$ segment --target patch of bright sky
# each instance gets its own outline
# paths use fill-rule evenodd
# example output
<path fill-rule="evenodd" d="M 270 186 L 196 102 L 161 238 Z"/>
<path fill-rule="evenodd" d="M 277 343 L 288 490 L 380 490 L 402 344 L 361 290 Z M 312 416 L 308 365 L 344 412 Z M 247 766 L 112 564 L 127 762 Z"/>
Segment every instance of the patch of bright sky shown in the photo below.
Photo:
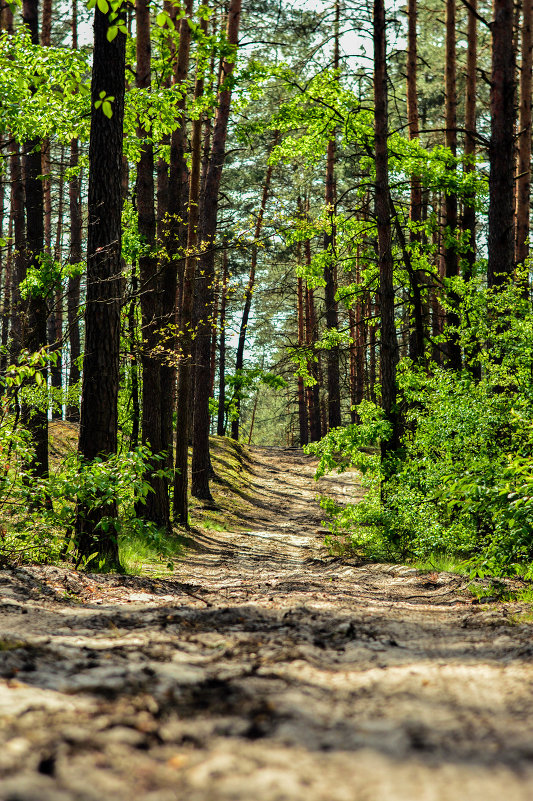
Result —
<path fill-rule="evenodd" d="M 371 0 L 341 0 L 341 34 L 340 39 L 341 53 L 344 57 L 347 65 L 353 69 L 364 67 L 370 68 L 373 60 L 372 19 L 373 4 Z M 334 0 L 279 0 L 283 3 L 297 9 L 313 11 L 324 15 L 326 24 L 333 30 Z M 405 49 L 405 39 L 402 31 L 398 31 L 389 26 L 389 49 Z M 405 7 L 405 2 L 401 0 L 385 0 L 388 12 L 391 17 L 397 18 L 399 11 Z"/>

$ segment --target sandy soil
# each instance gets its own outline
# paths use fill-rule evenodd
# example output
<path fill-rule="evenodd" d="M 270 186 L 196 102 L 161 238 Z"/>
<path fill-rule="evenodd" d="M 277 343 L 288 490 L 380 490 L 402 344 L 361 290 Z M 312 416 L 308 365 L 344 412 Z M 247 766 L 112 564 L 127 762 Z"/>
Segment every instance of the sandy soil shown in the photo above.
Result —
<path fill-rule="evenodd" d="M 474 605 L 460 578 L 445 574 L 423 575 L 409 568 L 380 565 L 359 566 L 328 557 L 323 551 L 312 461 L 298 452 L 254 448 L 254 476 L 241 497 L 249 530 L 240 533 L 205 531 L 170 579 L 85 575 L 50 566 L 0 571 L 0 800 L 6 801 L 297 801 L 530 801 L 533 797 L 533 659 L 532 625 L 516 623 L 516 604 Z M 342 499 L 354 492 L 353 476 L 325 478 L 322 488 Z"/>

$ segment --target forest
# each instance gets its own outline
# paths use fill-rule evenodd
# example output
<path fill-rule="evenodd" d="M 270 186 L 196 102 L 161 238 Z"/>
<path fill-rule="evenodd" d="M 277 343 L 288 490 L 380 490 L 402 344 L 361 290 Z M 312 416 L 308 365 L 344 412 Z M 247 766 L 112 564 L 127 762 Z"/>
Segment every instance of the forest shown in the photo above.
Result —
<path fill-rule="evenodd" d="M 122 552 L 129 542 L 144 542 L 172 566 L 172 543 L 192 526 L 191 503 L 213 507 L 213 487 L 220 479 L 211 456 L 223 436 L 243 445 L 301 447 L 318 460 L 318 477 L 336 471 L 360 474 L 365 493 L 357 502 L 341 503 L 324 493 L 320 503 L 331 527 L 327 540 L 332 553 L 376 561 L 462 564 L 473 575 L 533 577 L 533 321 L 530 248 L 532 109 L 532 0 L 408 0 L 407 5 L 357 0 L 226 0 L 222 1 L 24 0 L 2 5 L 0 43 L 0 443 L 1 565 L 61 561 L 93 571 L 124 570 Z M 68 431 L 77 441 L 73 452 L 58 459 L 51 432 Z"/>

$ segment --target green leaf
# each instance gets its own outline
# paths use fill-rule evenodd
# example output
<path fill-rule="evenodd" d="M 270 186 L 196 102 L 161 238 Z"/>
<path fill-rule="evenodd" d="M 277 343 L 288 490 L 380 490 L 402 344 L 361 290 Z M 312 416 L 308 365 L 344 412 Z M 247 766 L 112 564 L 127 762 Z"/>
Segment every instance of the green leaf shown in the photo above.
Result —
<path fill-rule="evenodd" d="M 109 12 L 109 3 L 105 0 L 97 0 L 97 4 L 98 8 L 101 12 L 101 13 L 106 14 Z"/>
<path fill-rule="evenodd" d="M 116 26 L 110 26 L 107 32 L 106 37 L 107 35 L 107 40 L 110 42 L 114 40 L 118 34 L 118 27 Z"/>
<path fill-rule="evenodd" d="M 109 100 L 105 100 L 102 105 L 102 108 L 104 115 L 110 119 L 112 116 L 112 109 L 111 104 L 107 101 Z"/>

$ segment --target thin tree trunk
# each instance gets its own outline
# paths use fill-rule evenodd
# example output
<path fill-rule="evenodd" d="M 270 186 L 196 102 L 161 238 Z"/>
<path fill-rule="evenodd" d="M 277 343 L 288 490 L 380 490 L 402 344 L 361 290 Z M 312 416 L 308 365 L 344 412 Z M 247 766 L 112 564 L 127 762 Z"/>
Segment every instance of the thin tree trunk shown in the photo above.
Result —
<path fill-rule="evenodd" d="M 0 376 L 4 376 L 6 372 L 8 363 L 8 347 L 10 326 L 11 310 L 12 265 L 13 261 L 12 224 L 13 216 L 10 212 L 9 218 L 7 250 L 3 277 L 2 298 L 3 302 L 2 311 L 2 323 L 0 343 L 1 347 L 0 352 Z"/>
<path fill-rule="evenodd" d="M 515 244 L 514 229 L 514 130 L 515 60 L 513 46 L 513 0 L 494 0 L 494 17 L 492 25 L 492 74 L 490 98 L 491 124 L 491 139 L 489 151 L 490 171 L 489 177 L 488 248 L 488 260 L 487 279 L 489 287 L 498 286 L 506 282 L 513 273 Z"/>
<path fill-rule="evenodd" d="M 40 258 L 44 248 L 44 206 L 42 174 L 42 156 L 40 142 L 36 138 L 26 143 L 26 151 L 23 158 L 26 220 L 26 269 L 34 268 L 38 272 L 40 265 Z M 23 412 L 24 422 L 31 434 L 34 447 L 34 455 L 31 462 L 31 467 L 37 476 L 46 476 L 48 472 L 48 418 L 46 408 L 28 407 Z M 47 345 L 47 311 L 45 298 L 41 295 L 30 296 L 26 305 L 27 311 L 27 323 L 24 330 L 23 345 L 30 353 L 36 352 Z M 39 45 L 38 16 L 38 0 L 23 0 L 23 20 L 30 32 L 32 44 Z M 46 385 L 47 371 L 41 370 Z"/>
<path fill-rule="evenodd" d="M 184 290 L 185 253 L 187 245 L 187 227 L 186 223 L 188 187 L 185 154 L 187 148 L 185 114 L 187 92 L 183 91 L 183 95 L 176 107 L 181 114 L 180 125 L 171 135 L 168 208 L 168 224 L 166 228 L 166 257 L 162 266 L 161 276 L 162 298 L 162 321 L 163 335 L 167 351 L 174 356 L 176 349 L 176 337 L 173 332 L 180 314 L 180 329 L 184 325 L 183 310 L 180 303 L 177 311 L 177 300 Z M 161 423 L 161 439 L 163 448 L 168 454 L 168 466 L 173 467 L 173 419 L 176 406 L 176 369 L 170 358 L 166 363 L 161 364 L 161 403 L 160 407 Z M 173 79 L 174 84 L 185 89 L 189 65 L 191 28 L 189 24 L 193 13 L 193 0 L 185 0 L 184 15 L 179 22 L 179 45 Z"/>
<path fill-rule="evenodd" d="M 168 213 L 169 193 L 169 166 L 168 162 L 165 158 L 160 157 L 157 162 L 156 173 L 157 171 L 157 237 L 159 242 L 163 242 L 165 235 L 165 228 L 168 222 L 166 218 Z M 169 0 L 164 0 L 163 5 L 163 9 L 168 13 L 171 18 L 175 19 L 176 13 L 176 6 Z M 171 33 L 168 38 L 168 46 L 170 53 L 171 62 L 173 62 L 175 57 L 175 41 L 174 37 Z M 171 139 L 171 134 L 165 134 L 162 139 L 161 143 L 161 147 L 170 147 Z M 164 80 L 164 85 L 167 89 L 171 86 L 172 76 L 170 69 Z M 170 455 L 170 463 L 172 460 L 172 455 Z"/>
<path fill-rule="evenodd" d="M 380 348 L 381 388 L 383 410 L 387 419 L 391 425 L 391 434 L 387 437 L 383 437 L 381 444 L 382 463 L 398 445 L 398 422 L 395 408 L 396 400 L 396 367 L 398 359 L 398 350 L 395 323 L 392 247 L 391 242 L 391 215 L 389 203 L 388 140 L 388 96 L 386 50 L 386 25 L 384 0 L 374 0 L 374 95 L 375 117 L 375 166 L 376 170 L 375 207 L 377 221 L 379 280 L 380 329 L 381 333 Z"/>
<path fill-rule="evenodd" d="M 226 352 L 225 331 L 227 302 L 228 296 L 228 264 L 227 249 L 225 248 L 223 254 L 223 275 L 220 318 L 219 347 L 219 388 L 218 405 L 217 436 L 225 436 L 226 431 L 225 388 L 225 374 Z"/>
<path fill-rule="evenodd" d="M 350 369 L 349 373 L 350 383 L 350 419 L 352 424 L 357 423 L 356 400 L 357 372 L 357 339 L 356 318 L 355 309 L 351 306 L 348 311 L 349 315 L 350 342 L 349 357 L 349 365 Z"/>
<path fill-rule="evenodd" d="M 173 498 L 173 510 L 175 521 L 188 528 L 189 524 L 188 515 L 188 449 L 191 424 L 192 364 L 192 334 L 195 278 L 199 259 L 199 210 L 200 188 L 202 119 L 193 120 L 192 133 L 191 173 L 189 182 L 188 229 L 181 309 L 181 356 L 178 376 L 176 444 Z M 195 99 L 201 99 L 204 89 L 204 78 L 201 66 L 198 62 L 195 86 Z M 207 27 L 204 19 L 201 24 L 204 33 Z"/>
<path fill-rule="evenodd" d="M 229 83 L 235 62 L 225 60 L 223 66 L 223 80 L 220 91 L 212 144 L 199 223 L 199 240 L 203 249 L 200 261 L 199 277 L 197 281 L 197 308 L 196 318 L 198 322 L 196 345 L 195 400 L 193 431 L 192 490 L 194 497 L 211 500 L 209 485 L 211 470 L 209 450 L 209 378 L 211 329 L 210 312 L 212 308 L 212 299 L 214 271 L 215 241 L 220 183 L 224 160 L 231 99 L 231 87 Z M 228 15 L 227 36 L 228 46 L 237 47 L 242 0 L 231 0 Z"/>
<path fill-rule="evenodd" d="M 123 127 L 125 84 L 125 54 L 126 36 L 119 31 L 111 43 L 107 40 L 108 18 L 96 7 L 94 21 L 94 44 L 91 89 L 91 126 L 89 152 L 88 227 L 87 262 L 87 295 L 85 319 L 85 339 L 79 448 L 80 455 L 86 460 L 117 453 L 121 286 L 121 232 Z M 76 528 L 79 559 L 95 554 L 109 566 L 119 566 L 118 545 L 115 531 L 101 528 L 102 517 L 113 518 L 118 514 L 115 501 L 93 510 L 79 504 Z M 111 118 L 106 117 L 95 105 L 102 91 L 114 98 Z"/>
<path fill-rule="evenodd" d="M 309 427 L 309 438 L 312 443 L 321 439 L 320 386 L 320 379 L 318 369 L 318 361 L 311 360 L 308 364 L 308 370 L 314 381 L 313 385 L 307 388 L 307 396 Z M 306 343 L 308 350 L 312 350 L 318 337 L 318 332 L 314 296 L 314 292 L 312 288 L 306 286 Z M 308 268 L 311 264 L 311 250 L 310 241 L 308 238 L 304 243 L 305 260 Z"/>
<path fill-rule="evenodd" d="M 324 278 L 325 284 L 324 291 L 325 303 L 326 323 L 328 330 L 338 330 L 338 309 L 336 300 L 337 284 L 336 243 L 336 227 L 335 223 L 336 205 L 336 188 L 335 171 L 336 149 L 336 132 L 334 128 L 328 143 L 327 152 L 326 185 L 325 197 L 326 211 L 329 216 L 329 226 L 324 235 L 324 247 L 325 257 Z M 334 428 L 341 425 L 340 377 L 339 372 L 339 345 L 335 345 L 328 350 L 326 355 L 327 371 L 328 417 L 328 429 Z M 339 0 L 335 0 L 334 47 L 333 67 L 337 72 L 339 68 L 339 25 L 340 5 Z"/>
<path fill-rule="evenodd" d="M 419 140 L 419 124 L 417 84 L 417 0 L 408 0 L 408 37 L 407 60 L 407 112 L 409 137 L 410 141 Z M 409 274 L 411 286 L 411 304 L 413 315 L 414 325 L 409 324 L 409 356 L 415 362 L 424 357 L 424 318 L 422 306 L 422 293 L 421 288 L 424 282 L 424 275 L 419 269 L 410 269 Z M 421 241 L 420 233 L 416 228 L 421 221 L 422 203 L 422 190 L 420 176 L 414 175 L 411 179 L 410 214 L 411 229 L 410 238 L 412 244 L 416 245 Z"/>
<path fill-rule="evenodd" d="M 145 130 L 139 127 L 138 135 L 142 142 L 141 156 L 137 168 L 136 190 L 138 215 L 138 226 L 141 244 L 139 259 L 140 294 L 143 345 L 141 353 L 143 390 L 142 397 L 142 444 L 151 448 L 154 459 L 149 463 L 146 479 L 151 488 L 143 504 L 139 506 L 139 514 L 162 528 L 170 529 L 170 521 L 167 481 L 157 473 L 161 467 L 160 458 L 165 447 L 162 436 L 161 401 L 161 373 L 158 349 L 160 342 L 159 329 L 162 313 L 162 290 L 155 250 L 156 234 L 156 225 L 154 199 L 154 162 L 153 147 Z M 136 0 L 136 49 L 137 61 L 136 78 L 137 88 L 149 92 L 151 85 L 151 45 L 150 12 L 147 0 Z"/>
<path fill-rule="evenodd" d="M 260 208 L 256 221 L 254 233 L 254 244 L 252 245 L 251 262 L 248 283 L 245 291 L 243 311 L 240 328 L 236 356 L 235 368 L 236 386 L 238 387 L 239 377 L 244 365 L 244 354 L 247 330 L 254 292 L 257 261 L 257 242 L 260 236 L 267 202 L 269 195 L 273 166 L 268 165 L 263 190 Z M 231 438 L 238 441 L 239 435 L 240 395 L 236 395 L 236 413 L 231 425 Z M 277 134 L 273 145 L 279 140 Z"/>
<path fill-rule="evenodd" d="M 212 315 L 213 324 L 212 327 L 211 352 L 210 361 L 210 398 L 214 397 L 214 390 L 216 371 L 216 354 L 217 350 L 218 320 L 218 312 L 220 289 L 220 282 L 218 274 L 215 278 L 214 301 Z"/>
<path fill-rule="evenodd" d="M 516 231 L 515 260 L 517 264 L 523 264 L 529 255 L 529 234 L 531 179 L 532 119 L 532 28 L 533 6 L 532 0 L 522 0 L 522 20 L 520 86 L 519 123 L 517 177 L 516 196 Z"/>
<path fill-rule="evenodd" d="M 52 13 L 52 0 L 43 0 L 42 5 L 42 17 L 41 40 L 41 45 L 48 48 L 51 44 Z"/>
<path fill-rule="evenodd" d="M 299 442 L 300 446 L 306 445 L 309 439 L 308 432 L 308 425 L 304 381 L 302 376 L 298 375 L 298 405 L 299 427 Z M 297 313 L 298 335 L 298 348 L 301 350 L 305 345 L 305 330 L 304 305 L 303 278 L 297 277 Z"/>
<path fill-rule="evenodd" d="M 67 315 L 69 338 L 70 359 L 69 366 L 69 397 L 66 413 L 66 419 L 71 422 L 79 423 L 80 417 L 79 406 L 74 397 L 81 376 L 79 362 L 81 353 L 79 313 L 80 289 L 80 274 L 78 270 L 68 278 L 67 301 Z M 69 260 L 72 265 L 80 265 L 82 258 L 82 216 L 80 192 L 80 179 L 78 174 L 73 172 L 69 182 L 70 247 Z M 70 167 L 74 170 L 79 169 L 79 144 L 77 139 L 72 139 L 70 145 Z"/>
<path fill-rule="evenodd" d="M 80 290 L 80 275 L 79 272 L 69 276 L 67 291 L 67 315 L 70 355 L 68 384 L 69 388 L 66 416 L 67 421 L 77 423 L 80 419 L 79 405 L 73 397 L 81 377 L 79 363 L 81 353 L 80 338 L 79 310 Z M 72 139 L 70 143 L 70 160 L 69 165 L 72 171 L 69 186 L 70 249 L 69 258 L 70 264 L 75 265 L 81 264 L 82 258 L 82 220 L 80 179 L 78 174 L 79 164 L 79 143 L 77 139 Z M 77 18 L 77 0 L 72 0 L 71 28 L 72 34 L 72 49 L 77 51 L 78 45 Z"/>
<path fill-rule="evenodd" d="M 477 0 L 471 0 L 468 12 L 468 29 L 467 38 L 468 42 L 467 59 L 465 109 L 465 130 L 464 151 L 465 159 L 464 172 L 469 175 L 475 171 L 474 161 L 476 150 L 476 129 L 477 125 L 476 102 L 477 80 L 477 20 L 476 16 L 477 8 Z M 469 233 L 469 248 L 464 258 L 465 267 L 464 276 L 467 281 L 473 277 L 476 254 L 476 230 L 475 193 L 471 193 L 465 199 L 462 226 L 464 231 Z"/>
<path fill-rule="evenodd" d="M 54 391 L 52 397 L 52 419 L 62 419 L 63 415 L 62 380 L 62 351 L 63 329 L 63 294 L 61 277 L 59 277 L 56 284 L 54 293 L 51 297 L 51 303 L 52 307 L 50 311 L 48 324 L 49 324 L 48 338 L 50 345 L 50 352 L 56 354 L 56 360 L 52 363 L 50 371 L 51 375 L 51 385 Z M 61 151 L 59 177 L 56 237 L 53 255 L 55 263 L 61 264 L 64 192 L 63 172 L 64 168 L 64 147 L 62 146 Z"/>
<path fill-rule="evenodd" d="M 24 187 L 22 179 L 22 170 L 19 144 L 13 141 L 10 159 L 11 206 L 11 212 L 13 224 L 14 256 L 13 284 L 11 309 L 12 313 L 11 322 L 11 341 L 10 358 L 13 363 L 17 362 L 22 348 L 27 324 L 25 310 L 22 305 L 20 293 L 20 286 L 26 276 L 26 244 L 24 198 Z"/>
<path fill-rule="evenodd" d="M 375 389 L 377 381 L 377 352 L 376 329 L 375 320 L 377 313 L 377 308 L 376 304 L 372 302 L 372 297 L 369 297 L 368 303 L 369 329 L 369 369 L 368 392 L 369 399 L 375 403 L 376 401 L 376 393 Z"/>
<path fill-rule="evenodd" d="M 446 145 L 455 158 L 457 151 L 457 101 L 456 78 L 456 0 L 446 0 L 446 55 L 445 78 L 445 107 Z M 459 275 L 459 265 L 457 245 L 455 240 L 458 223 L 458 206 L 456 192 L 452 190 L 445 193 L 445 224 L 446 228 L 444 245 L 445 275 L 447 279 L 452 279 Z M 461 369 L 461 353 L 457 332 L 449 332 L 448 336 L 447 349 L 447 365 L 453 369 Z M 448 299 L 452 308 L 446 314 L 447 325 L 454 329 L 458 324 L 459 320 L 456 309 L 458 298 L 452 290 L 448 295 Z"/>
<path fill-rule="evenodd" d="M 132 264 L 131 271 L 131 297 L 128 308 L 128 325 L 130 356 L 131 392 L 132 413 L 131 411 L 132 430 L 130 444 L 132 450 L 137 447 L 139 440 L 141 410 L 140 409 L 139 384 L 137 351 L 136 320 L 136 311 L 138 291 L 138 281 L 135 264 Z"/>

